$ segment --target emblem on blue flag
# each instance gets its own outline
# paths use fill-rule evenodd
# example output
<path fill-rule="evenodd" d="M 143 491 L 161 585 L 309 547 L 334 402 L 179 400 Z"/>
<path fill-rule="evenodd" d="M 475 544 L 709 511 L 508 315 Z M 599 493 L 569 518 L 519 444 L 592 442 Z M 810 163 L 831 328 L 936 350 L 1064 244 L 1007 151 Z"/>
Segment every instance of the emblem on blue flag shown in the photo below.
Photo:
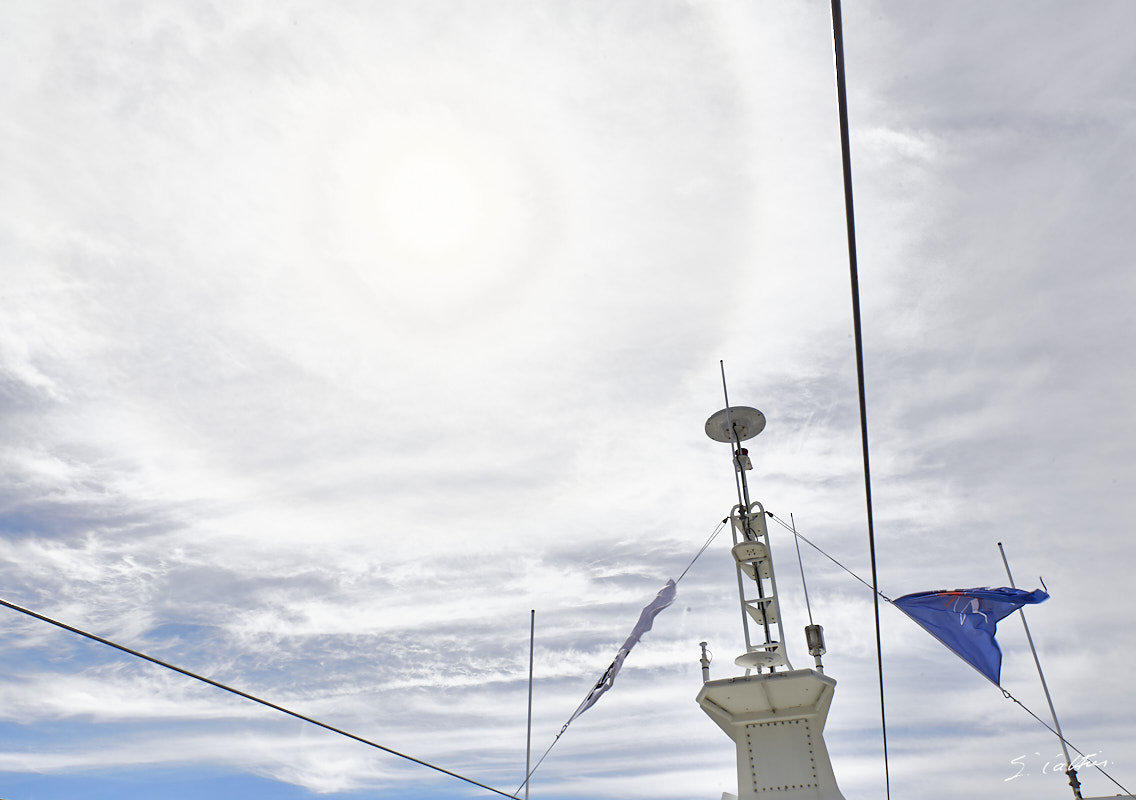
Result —
<path fill-rule="evenodd" d="M 1012 588 L 973 588 L 953 591 L 941 590 L 909 594 L 895 600 L 894 604 L 928 632 L 980 672 L 996 685 L 1000 685 L 1001 651 L 995 639 L 997 622 L 1027 604 L 1037 604 L 1050 597 L 1045 591 L 1037 590 L 1031 592 Z"/>

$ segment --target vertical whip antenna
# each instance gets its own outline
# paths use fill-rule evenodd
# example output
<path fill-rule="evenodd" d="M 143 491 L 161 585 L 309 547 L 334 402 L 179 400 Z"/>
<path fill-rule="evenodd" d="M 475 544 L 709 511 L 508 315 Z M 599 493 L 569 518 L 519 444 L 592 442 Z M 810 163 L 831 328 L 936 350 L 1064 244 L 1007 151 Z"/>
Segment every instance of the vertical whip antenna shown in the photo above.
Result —
<path fill-rule="evenodd" d="M 720 360 L 720 367 L 725 405 L 726 429 L 729 435 L 729 440 L 735 449 L 734 459 L 735 469 L 735 479 L 739 505 L 744 509 L 749 507 L 748 488 L 743 466 L 740 462 L 740 441 L 737 431 L 734 427 L 731 419 L 726 378 L 724 370 L 724 360 Z"/>
<path fill-rule="evenodd" d="M 529 799 L 529 786 L 531 778 L 531 742 L 532 720 L 533 678 L 535 629 L 535 608 L 530 611 L 530 646 L 528 696 L 528 708 L 526 742 L 526 762 L 524 786 L 525 790 L 525 800 Z"/>
<path fill-rule="evenodd" d="M 803 564 L 803 560 L 799 544 L 799 539 L 795 527 L 795 519 L 791 512 L 790 517 L 791 528 L 796 546 L 804 596 L 810 625 L 814 624 L 811 612 L 811 605 L 808 593 Z"/>
<path fill-rule="evenodd" d="M 822 626 L 814 623 L 811 612 L 811 605 L 809 597 L 799 542 L 799 537 L 795 528 L 795 520 L 792 512 L 790 516 L 791 528 L 795 542 L 807 611 L 810 624 L 805 628 L 806 640 L 810 654 L 814 657 L 814 661 L 817 671 L 823 673 L 823 664 L 821 658 L 826 652 Z"/>

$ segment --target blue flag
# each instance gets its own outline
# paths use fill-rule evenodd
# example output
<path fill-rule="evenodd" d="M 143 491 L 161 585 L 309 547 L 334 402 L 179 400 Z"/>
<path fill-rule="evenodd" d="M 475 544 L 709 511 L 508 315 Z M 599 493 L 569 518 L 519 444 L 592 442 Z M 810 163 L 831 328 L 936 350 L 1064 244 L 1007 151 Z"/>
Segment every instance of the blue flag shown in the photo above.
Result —
<path fill-rule="evenodd" d="M 906 595 L 895 600 L 894 604 L 927 631 L 984 675 L 996 685 L 1000 685 L 1001 650 L 995 640 L 996 623 L 1024 605 L 1040 603 L 1050 596 L 1040 589 L 1032 592 L 1010 588 L 973 588 L 954 591 L 939 590 Z"/>

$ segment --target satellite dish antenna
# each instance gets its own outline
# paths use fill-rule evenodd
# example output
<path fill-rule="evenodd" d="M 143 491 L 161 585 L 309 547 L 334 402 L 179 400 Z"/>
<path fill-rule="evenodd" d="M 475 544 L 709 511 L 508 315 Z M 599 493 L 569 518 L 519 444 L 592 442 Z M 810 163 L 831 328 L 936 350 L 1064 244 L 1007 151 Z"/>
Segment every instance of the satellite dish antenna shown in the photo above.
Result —
<path fill-rule="evenodd" d="M 755 408 L 744 406 L 736 406 L 723 409 L 713 414 L 705 424 L 705 433 L 713 440 L 726 443 L 740 442 L 756 437 L 764 428 L 766 424 L 766 419 L 763 413 Z"/>

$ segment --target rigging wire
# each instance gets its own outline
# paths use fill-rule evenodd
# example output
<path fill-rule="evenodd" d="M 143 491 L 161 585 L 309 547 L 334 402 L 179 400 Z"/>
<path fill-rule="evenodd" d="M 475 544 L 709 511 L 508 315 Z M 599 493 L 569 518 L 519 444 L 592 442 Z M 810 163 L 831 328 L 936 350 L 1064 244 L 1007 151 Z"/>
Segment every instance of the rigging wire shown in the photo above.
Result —
<path fill-rule="evenodd" d="M 1132 793 L 1108 773 L 1098 764 L 1094 762 L 1078 748 L 1036 714 L 1007 690 L 999 684 L 994 684 L 1002 693 L 1005 698 L 1011 700 L 1083 758 L 1127 795 Z M 868 588 L 874 588 L 869 583 L 806 537 L 798 532 L 795 528 L 772 512 L 766 510 L 767 515 L 789 532 L 793 533 L 795 538 L 803 541 L 842 569 L 862 584 Z M 893 600 L 881 591 L 874 590 L 876 594 L 890 605 L 897 608 Z"/>
<path fill-rule="evenodd" d="M 1094 767 L 1109 780 L 1124 792 L 1126 796 L 1131 796 L 1131 792 L 1110 775 L 1098 764 L 1085 754 L 1073 744 L 1015 697 L 1008 691 L 999 685 L 998 687 L 1002 692 L 1005 698 L 1012 701 L 1023 709 L 1038 722 L 1061 740 L 1066 745 L 1087 761 L 1084 762 Z M 1072 765 L 1067 762 L 1068 767 Z"/>
<path fill-rule="evenodd" d="M 0 598 L 0 605 L 144 660 L 223 690 L 314 725 L 401 758 L 504 797 L 514 796 L 451 771 L 379 744 L 255 696 L 122 645 L 110 640 L 69 625 Z"/>
<path fill-rule="evenodd" d="M 798 532 L 795 528 L 772 512 L 765 512 L 776 522 L 791 533 L 796 537 L 812 547 L 846 572 L 866 587 L 873 590 L 888 603 L 893 603 L 892 599 L 882 592 L 872 586 L 872 584 L 862 578 L 848 567 L 829 554 L 803 535 Z"/>
<path fill-rule="evenodd" d="M 521 790 L 530 782 L 532 777 L 564 733 L 570 724 L 571 720 L 564 724 L 559 732 L 555 736 L 553 741 L 529 772 L 524 781 L 510 797 L 518 798 Z"/>
<path fill-rule="evenodd" d="M 691 561 L 675 581 L 676 586 L 698 559 L 706 550 L 721 531 L 728 521 L 728 518 L 721 521 L 710 535 L 704 544 Z"/>
<path fill-rule="evenodd" d="M 871 486 L 863 350 L 859 294 L 848 115 L 841 7 L 840 0 L 831 0 L 839 122 L 841 146 L 854 334 L 856 357 L 868 534 L 872 577 L 873 597 L 880 704 L 880 715 L 884 762 L 886 797 L 890 800 L 890 776 L 888 762 L 887 735 L 879 610 L 878 583 Z"/>

